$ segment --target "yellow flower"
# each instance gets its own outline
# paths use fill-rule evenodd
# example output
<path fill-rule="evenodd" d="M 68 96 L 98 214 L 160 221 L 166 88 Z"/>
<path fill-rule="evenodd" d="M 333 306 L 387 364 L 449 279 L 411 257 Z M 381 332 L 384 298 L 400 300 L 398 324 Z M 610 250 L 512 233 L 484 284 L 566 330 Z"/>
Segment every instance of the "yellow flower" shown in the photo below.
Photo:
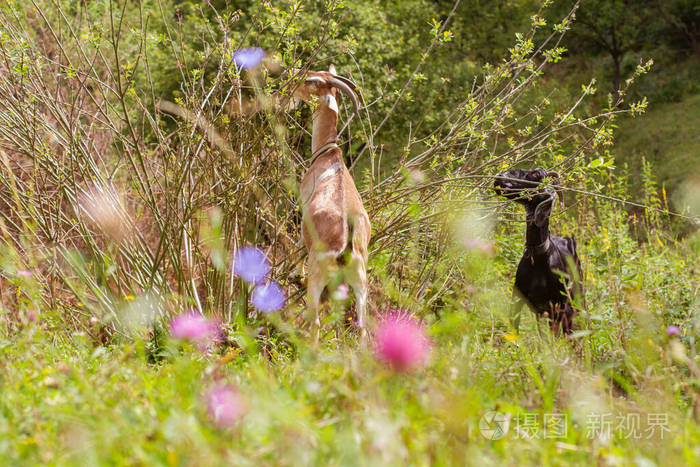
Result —
<path fill-rule="evenodd" d="M 129 301 L 134 300 L 134 297 L 130 295 L 128 295 L 124 297 L 124 301 L 125 300 Z"/>
<path fill-rule="evenodd" d="M 503 338 L 508 342 L 513 342 L 517 340 L 517 336 L 511 333 L 507 333 L 503 335 Z"/>

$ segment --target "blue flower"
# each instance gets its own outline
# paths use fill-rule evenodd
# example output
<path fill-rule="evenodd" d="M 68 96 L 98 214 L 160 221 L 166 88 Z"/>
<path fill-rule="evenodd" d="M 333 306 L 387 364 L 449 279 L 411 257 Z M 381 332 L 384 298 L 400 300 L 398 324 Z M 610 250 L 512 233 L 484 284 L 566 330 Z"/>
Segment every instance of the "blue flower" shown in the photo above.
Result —
<path fill-rule="evenodd" d="M 270 264 L 262 250 L 256 247 L 249 246 L 239 249 L 234 256 L 234 274 L 240 277 L 245 281 L 249 283 L 259 283 L 265 280 L 271 269 Z"/>
<path fill-rule="evenodd" d="M 274 281 L 271 281 L 266 284 L 256 286 L 252 294 L 252 303 L 255 308 L 262 312 L 267 313 L 279 310 L 285 305 L 286 295 L 281 285 Z"/>
<path fill-rule="evenodd" d="M 242 49 L 234 53 L 233 59 L 238 66 L 243 69 L 249 69 L 254 68 L 260 64 L 265 55 L 265 51 L 261 48 L 257 47 L 252 47 L 250 48 Z"/>

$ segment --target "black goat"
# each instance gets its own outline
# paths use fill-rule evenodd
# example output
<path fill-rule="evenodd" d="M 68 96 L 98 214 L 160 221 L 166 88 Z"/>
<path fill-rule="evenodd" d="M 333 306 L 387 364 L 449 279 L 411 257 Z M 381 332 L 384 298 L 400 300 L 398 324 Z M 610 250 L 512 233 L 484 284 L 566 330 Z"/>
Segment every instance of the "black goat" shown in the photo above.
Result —
<path fill-rule="evenodd" d="M 571 332 L 573 319 L 577 311 L 572 305 L 570 298 L 582 296 L 581 277 L 581 267 L 574 238 L 549 235 L 549 218 L 557 197 L 562 195 L 551 186 L 541 186 L 543 181 L 547 178 L 559 180 L 559 175 L 542 169 L 528 170 L 516 169 L 499 175 L 494 182 L 494 188 L 497 193 L 524 206 L 526 210 L 526 245 L 525 252 L 518 265 L 513 293 L 516 301 L 514 312 L 513 323 L 517 331 L 523 303 L 527 303 L 531 310 L 539 316 L 543 315 L 549 319 L 552 331 L 556 334 L 561 330 L 567 333 Z M 570 269 L 576 268 L 575 272 Z"/>

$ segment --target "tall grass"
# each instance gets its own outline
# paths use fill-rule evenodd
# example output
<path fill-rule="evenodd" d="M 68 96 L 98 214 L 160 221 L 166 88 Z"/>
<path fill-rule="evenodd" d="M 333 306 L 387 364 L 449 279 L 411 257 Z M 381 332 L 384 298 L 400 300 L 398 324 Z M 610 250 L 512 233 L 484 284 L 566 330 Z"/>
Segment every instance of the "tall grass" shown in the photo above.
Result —
<path fill-rule="evenodd" d="M 242 29 L 237 15 L 219 15 L 214 23 L 204 13 L 199 43 L 184 35 L 182 19 L 160 4 L 159 19 L 145 12 L 146 4 L 36 2 L 4 4 L 0 21 L 3 31 L 0 106 L 4 160 L 2 216 L 6 241 L 19 249 L 26 261 L 37 264 L 47 285 L 44 297 L 50 307 L 65 307 L 73 326 L 80 327 L 80 314 L 99 318 L 109 334 L 118 328 L 125 297 L 149 295 L 160 313 L 189 306 L 231 318 L 246 307 L 236 301 L 241 292 L 228 268 L 231 251 L 244 244 L 259 244 L 275 261 L 275 276 L 286 283 L 294 300 L 303 292 L 299 275 L 303 254 L 298 245 L 299 214 L 297 184 L 308 160 L 308 110 L 295 108 L 290 95 L 300 77 L 278 72 L 294 66 L 306 69 L 322 66 L 313 59 L 330 36 L 338 5 L 331 3 L 320 18 L 321 30 L 313 48 L 291 32 L 302 25 L 294 7 L 263 67 L 245 72 L 234 64 L 231 54 L 246 44 L 248 31 L 271 19 L 260 9 Z M 621 110 L 622 96 L 600 115 L 577 115 L 577 107 L 591 90 L 590 85 L 570 108 L 550 108 L 548 97 L 532 101 L 532 95 L 547 66 L 563 54 L 558 44 L 571 23 L 571 13 L 544 40 L 534 41 L 544 22 L 534 15 L 531 30 L 520 36 L 504 62 L 484 68 L 444 120 L 428 126 L 430 110 L 418 117 L 400 154 L 383 155 L 373 138 L 390 119 L 434 48 L 443 44 L 450 17 L 434 31 L 434 39 L 385 116 L 373 115 L 369 106 L 362 114 L 358 133 L 342 142 L 353 156 L 354 172 L 374 224 L 372 255 L 384 257 L 385 273 L 400 283 L 408 270 L 411 285 L 403 297 L 425 297 L 427 285 L 443 274 L 435 265 L 445 257 L 448 238 L 444 216 L 488 199 L 489 176 L 518 163 L 538 162 L 573 175 L 587 165 L 586 154 L 611 144 L 611 120 Z M 83 200 L 118 203 L 118 222 L 126 232 L 109 237 Z M 176 90 L 168 91 L 156 69 L 164 63 L 175 73 Z M 434 301 L 466 278 L 453 272 L 433 295 Z"/>

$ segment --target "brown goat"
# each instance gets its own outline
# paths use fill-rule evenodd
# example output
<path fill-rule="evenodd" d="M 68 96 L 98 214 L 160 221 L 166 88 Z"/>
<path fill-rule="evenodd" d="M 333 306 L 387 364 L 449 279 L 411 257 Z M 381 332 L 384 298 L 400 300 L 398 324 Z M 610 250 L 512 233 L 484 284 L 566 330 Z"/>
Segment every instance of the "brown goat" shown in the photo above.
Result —
<path fill-rule="evenodd" d="M 335 68 L 331 65 L 329 72 L 308 72 L 305 81 L 294 94 L 306 101 L 315 101 L 317 105 L 313 115 L 312 148 L 312 158 L 310 166 L 303 178 L 300 187 L 302 206 L 302 238 L 308 252 L 308 262 L 307 297 L 314 314 L 314 342 L 318 340 L 320 324 L 319 311 L 322 293 L 342 266 L 343 278 L 354 291 L 358 318 L 357 323 L 364 337 L 367 303 L 367 275 L 368 245 L 370 238 L 370 221 L 352 177 L 345 165 L 341 150 L 337 144 L 338 109 L 336 97 L 338 88 L 351 99 L 356 113 L 358 109 L 357 90 L 352 82 L 335 74 Z"/>

